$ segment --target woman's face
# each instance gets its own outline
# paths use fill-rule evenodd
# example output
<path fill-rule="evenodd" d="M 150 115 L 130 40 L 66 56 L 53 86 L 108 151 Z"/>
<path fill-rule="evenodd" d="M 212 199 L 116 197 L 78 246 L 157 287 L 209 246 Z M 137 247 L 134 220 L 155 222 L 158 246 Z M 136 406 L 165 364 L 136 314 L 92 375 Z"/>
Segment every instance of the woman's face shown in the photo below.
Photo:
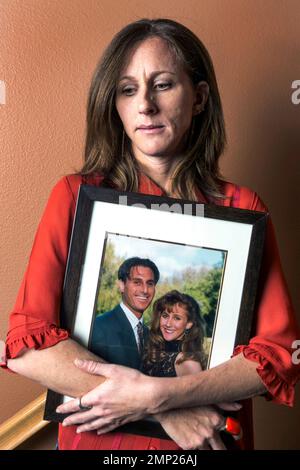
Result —
<path fill-rule="evenodd" d="M 170 50 L 166 42 L 156 36 L 144 41 L 134 49 L 120 75 L 116 95 L 116 107 L 125 130 L 132 143 L 133 153 L 138 160 L 142 160 L 148 157 L 174 157 L 182 150 L 191 122 L 193 115 L 199 112 L 203 98 L 203 90 L 199 84 L 197 90 L 193 85 L 188 75 Z"/>
<path fill-rule="evenodd" d="M 160 329 L 164 339 L 167 341 L 177 340 L 182 339 L 185 330 L 192 327 L 193 323 L 188 320 L 188 313 L 185 307 L 175 304 L 169 311 L 165 311 L 161 313 L 160 320 Z"/>

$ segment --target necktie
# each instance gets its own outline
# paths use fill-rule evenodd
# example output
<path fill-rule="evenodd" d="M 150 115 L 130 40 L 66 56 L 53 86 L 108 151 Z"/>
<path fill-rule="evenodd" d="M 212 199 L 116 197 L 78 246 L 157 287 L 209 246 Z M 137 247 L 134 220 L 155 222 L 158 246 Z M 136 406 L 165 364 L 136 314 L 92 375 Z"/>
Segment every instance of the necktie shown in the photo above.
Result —
<path fill-rule="evenodd" d="M 138 322 L 137 326 L 138 342 L 138 349 L 140 354 L 142 354 L 143 350 L 144 343 L 143 332 L 143 326 L 141 322 Z"/>

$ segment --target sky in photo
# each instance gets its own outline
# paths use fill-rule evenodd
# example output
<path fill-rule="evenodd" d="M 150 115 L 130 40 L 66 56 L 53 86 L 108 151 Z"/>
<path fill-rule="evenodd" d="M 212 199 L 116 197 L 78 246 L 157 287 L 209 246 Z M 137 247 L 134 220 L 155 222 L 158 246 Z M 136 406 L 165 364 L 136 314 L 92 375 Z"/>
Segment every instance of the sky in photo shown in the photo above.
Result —
<path fill-rule="evenodd" d="M 199 247 L 194 247 L 185 245 L 181 245 L 164 242 L 112 234 L 108 234 L 108 241 L 112 242 L 115 248 L 115 254 L 122 257 L 129 258 L 134 256 L 151 259 L 158 267 L 162 278 L 179 273 L 187 268 L 193 268 L 200 269 L 203 267 L 210 269 L 217 265 L 222 267 L 222 251 Z"/>

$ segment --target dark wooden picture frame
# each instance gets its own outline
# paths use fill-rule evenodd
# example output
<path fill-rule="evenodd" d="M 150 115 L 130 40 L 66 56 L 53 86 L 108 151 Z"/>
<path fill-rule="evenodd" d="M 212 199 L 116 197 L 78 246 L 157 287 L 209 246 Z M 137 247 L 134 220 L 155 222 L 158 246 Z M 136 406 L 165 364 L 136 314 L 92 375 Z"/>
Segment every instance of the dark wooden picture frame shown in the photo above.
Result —
<path fill-rule="evenodd" d="M 237 320 L 234 330 L 233 345 L 245 344 L 249 341 L 255 304 L 256 293 L 263 250 L 266 225 L 268 214 L 265 213 L 213 205 L 205 205 L 193 202 L 155 196 L 115 191 L 113 189 L 82 185 L 79 192 L 65 276 L 61 308 L 60 326 L 73 334 L 82 282 L 83 268 L 85 264 L 87 249 L 95 203 L 100 202 L 112 209 L 131 214 L 136 218 L 136 210 L 151 227 L 151 218 L 155 217 L 163 212 L 170 221 L 175 217 L 185 226 L 192 223 L 193 227 L 199 223 L 213 223 L 226 238 L 234 237 L 239 226 L 241 234 L 247 226 L 247 235 L 243 244 L 246 248 L 244 253 L 245 265 L 244 275 L 239 281 L 239 287 L 241 294 L 239 305 L 236 312 Z M 126 432 L 163 438 L 167 437 L 160 424 L 153 419 L 128 424 L 118 429 Z M 63 401 L 64 395 L 48 390 L 44 418 L 50 421 L 62 422 L 66 415 L 57 414 L 55 410 Z M 120 233 L 127 232 L 120 222 Z M 97 302 L 94 298 L 94 310 Z M 230 358 L 225 356 L 222 361 Z M 76 341 L 81 341 L 75 336 Z"/>

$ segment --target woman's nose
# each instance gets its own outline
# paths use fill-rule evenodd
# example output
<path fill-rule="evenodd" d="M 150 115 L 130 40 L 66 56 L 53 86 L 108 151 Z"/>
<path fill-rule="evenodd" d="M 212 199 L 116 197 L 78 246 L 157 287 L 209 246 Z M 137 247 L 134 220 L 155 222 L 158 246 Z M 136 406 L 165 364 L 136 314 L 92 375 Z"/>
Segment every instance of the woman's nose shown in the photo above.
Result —
<path fill-rule="evenodd" d="M 155 102 L 155 100 L 153 96 L 148 89 L 145 91 L 141 92 L 139 99 L 138 109 L 140 114 L 153 114 L 157 112 L 157 106 Z"/>

